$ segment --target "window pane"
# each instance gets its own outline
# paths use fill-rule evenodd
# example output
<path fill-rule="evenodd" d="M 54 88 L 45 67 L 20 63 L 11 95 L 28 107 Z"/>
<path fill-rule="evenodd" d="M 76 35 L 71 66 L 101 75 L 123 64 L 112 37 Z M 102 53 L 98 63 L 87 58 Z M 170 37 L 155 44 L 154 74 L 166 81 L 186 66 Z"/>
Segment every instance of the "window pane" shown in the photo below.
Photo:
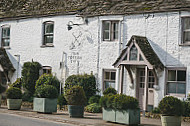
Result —
<path fill-rule="evenodd" d="M 190 32 L 184 32 L 184 42 L 190 41 Z"/>
<path fill-rule="evenodd" d="M 115 82 L 110 82 L 106 81 L 105 84 L 105 89 L 109 88 L 110 87 L 115 88 Z"/>
<path fill-rule="evenodd" d="M 3 38 L 8 37 L 10 37 L 10 28 L 3 28 L 2 31 L 3 32 L 2 36 Z"/>
<path fill-rule="evenodd" d="M 140 54 L 139 59 L 140 61 L 144 61 L 141 55 Z"/>
<path fill-rule="evenodd" d="M 110 78 L 110 72 L 105 72 L 105 79 L 109 80 Z"/>
<path fill-rule="evenodd" d="M 110 22 L 104 22 L 103 25 L 104 30 L 110 30 Z"/>
<path fill-rule="evenodd" d="M 9 46 L 10 40 L 11 39 L 2 39 L 2 42 L 3 46 Z"/>
<path fill-rule="evenodd" d="M 116 72 L 111 72 L 111 80 L 115 80 Z"/>
<path fill-rule="evenodd" d="M 189 29 L 190 29 L 190 18 L 184 18 L 184 30 Z"/>
<path fill-rule="evenodd" d="M 168 81 L 176 81 L 176 71 L 174 70 L 168 70 Z"/>
<path fill-rule="evenodd" d="M 177 93 L 181 94 L 185 94 L 186 90 L 185 85 L 184 83 L 178 83 L 177 86 Z"/>
<path fill-rule="evenodd" d="M 130 54 L 130 58 L 129 56 L 130 60 L 137 60 L 137 56 L 138 52 L 137 53 L 137 49 L 134 45 L 131 47 Z"/>
<path fill-rule="evenodd" d="M 53 43 L 53 36 L 45 36 L 45 43 Z"/>
<path fill-rule="evenodd" d="M 177 81 L 186 81 L 186 71 L 179 71 L 178 69 L 177 74 Z"/>
<path fill-rule="evenodd" d="M 45 33 L 53 33 L 53 26 L 55 25 L 51 24 L 47 24 L 49 23 L 45 24 Z"/>
<path fill-rule="evenodd" d="M 109 40 L 110 38 L 110 36 L 109 31 L 104 31 L 103 39 L 105 40 Z"/>
<path fill-rule="evenodd" d="M 176 89 L 176 83 L 168 83 L 168 93 L 176 93 L 177 92 Z"/>
<path fill-rule="evenodd" d="M 113 33 L 114 31 L 113 39 L 118 39 L 118 23 L 113 23 L 113 31 L 114 29 Z"/>

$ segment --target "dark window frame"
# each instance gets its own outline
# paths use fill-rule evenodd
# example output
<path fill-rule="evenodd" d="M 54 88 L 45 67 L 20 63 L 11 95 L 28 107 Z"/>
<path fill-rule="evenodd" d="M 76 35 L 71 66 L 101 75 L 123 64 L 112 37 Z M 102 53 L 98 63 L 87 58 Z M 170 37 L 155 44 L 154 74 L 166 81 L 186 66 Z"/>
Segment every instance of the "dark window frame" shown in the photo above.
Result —
<path fill-rule="evenodd" d="M 10 47 L 10 32 L 11 28 L 10 25 L 4 25 L 2 26 L 1 27 L 1 47 Z M 9 29 L 9 35 L 3 36 L 4 35 L 3 31 L 4 33 L 4 29 Z M 9 42 L 7 46 L 5 45 L 4 40 L 9 40 Z"/>
<path fill-rule="evenodd" d="M 53 46 L 54 40 L 54 21 L 47 21 L 43 23 L 43 46 Z M 50 33 L 46 33 L 46 29 L 47 27 L 46 26 L 48 25 L 53 25 L 53 32 Z M 49 37 L 47 36 L 52 36 L 52 42 L 48 42 L 46 41 L 46 37 Z"/>
<path fill-rule="evenodd" d="M 116 71 L 115 69 L 103 69 L 103 79 L 102 77 L 103 81 L 103 92 L 106 88 L 106 82 L 114 82 L 116 87 Z M 112 79 L 111 74 L 111 73 L 115 73 L 115 79 Z M 107 73 L 105 72 L 109 73 L 109 78 L 107 79 L 105 74 Z M 115 88 L 115 87 L 111 87 L 114 88 Z"/>
<path fill-rule="evenodd" d="M 185 41 L 185 32 L 190 32 L 190 27 L 189 29 L 185 29 L 185 28 L 184 24 L 185 26 L 184 21 L 185 19 L 189 19 L 190 21 L 190 17 L 181 17 L 181 42 L 182 40 L 181 44 L 184 45 L 190 45 L 190 39 L 189 41 Z"/>

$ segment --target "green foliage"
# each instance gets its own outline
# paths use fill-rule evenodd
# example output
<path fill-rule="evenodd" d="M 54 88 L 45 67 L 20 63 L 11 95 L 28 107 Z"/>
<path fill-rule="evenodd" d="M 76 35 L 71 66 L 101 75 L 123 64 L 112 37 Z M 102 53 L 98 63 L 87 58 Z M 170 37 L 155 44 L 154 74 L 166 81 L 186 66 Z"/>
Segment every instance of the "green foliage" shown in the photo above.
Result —
<path fill-rule="evenodd" d="M 15 87 L 11 87 L 6 90 L 6 95 L 8 99 L 21 99 L 22 97 L 22 93 L 20 89 Z"/>
<path fill-rule="evenodd" d="M 42 98 L 57 98 L 58 96 L 58 92 L 56 88 L 54 86 L 50 85 L 40 85 L 42 86 L 38 86 L 36 89 L 35 93 L 35 97 Z"/>
<path fill-rule="evenodd" d="M 159 108 L 155 107 L 151 112 L 156 114 L 160 114 L 160 112 Z"/>
<path fill-rule="evenodd" d="M 94 113 L 101 113 L 102 111 L 101 106 L 99 104 L 95 103 L 94 103 L 92 104 L 91 104 L 85 107 L 85 111 L 87 112 Z"/>
<path fill-rule="evenodd" d="M 161 114 L 168 115 L 174 115 L 181 116 L 183 113 L 183 105 L 181 101 L 177 98 L 170 96 L 166 96 L 168 97 L 164 97 L 161 101 L 160 100 L 159 107 Z"/>
<path fill-rule="evenodd" d="M 100 105 L 105 108 L 120 109 L 120 110 L 125 109 L 135 109 L 139 108 L 138 100 L 136 98 L 122 94 L 117 94 L 115 95 L 109 94 L 107 95 L 106 95 L 100 98 Z"/>
<path fill-rule="evenodd" d="M 67 105 L 67 102 L 64 96 L 64 94 L 61 95 L 60 96 L 59 94 L 57 103 L 59 106 L 60 111 L 61 110 L 63 106 L 63 105 Z"/>
<path fill-rule="evenodd" d="M 184 110 L 183 116 L 188 117 L 190 117 L 190 101 L 185 101 L 183 102 Z"/>
<path fill-rule="evenodd" d="M 6 88 L 3 86 L 2 85 L 0 82 L 0 94 L 6 91 Z"/>
<path fill-rule="evenodd" d="M 99 105 L 99 101 L 101 96 L 100 95 L 96 95 L 91 97 L 90 97 L 88 101 L 89 104 L 98 103 Z"/>
<path fill-rule="evenodd" d="M 31 92 L 27 91 L 25 91 L 22 96 L 22 100 L 25 101 L 29 102 L 33 102 L 33 94 L 32 96 Z"/>
<path fill-rule="evenodd" d="M 34 94 L 35 90 L 36 79 L 37 81 L 39 77 L 39 71 L 41 67 L 41 65 L 37 62 L 25 62 L 22 69 L 22 77 L 23 87 L 28 91 L 32 93 L 30 94 Z"/>
<path fill-rule="evenodd" d="M 36 82 L 36 84 L 35 88 L 37 88 L 42 85 L 51 85 L 56 87 L 58 91 L 59 94 L 60 87 L 60 83 L 58 79 L 54 76 L 50 74 L 44 74 L 41 76 L 40 77 Z"/>
<path fill-rule="evenodd" d="M 65 92 L 69 89 L 75 85 L 79 85 L 79 86 L 83 87 L 85 94 L 88 100 L 91 96 L 94 96 L 98 90 L 96 85 L 96 81 L 94 76 L 93 75 L 89 75 L 85 74 L 83 75 L 72 75 L 67 78 L 65 83 L 65 87 L 64 88 Z"/>
<path fill-rule="evenodd" d="M 117 94 L 117 91 L 113 88 L 110 87 L 106 89 L 103 93 L 103 95 L 113 94 L 113 95 Z"/>
<path fill-rule="evenodd" d="M 85 105 L 86 103 L 86 98 L 83 88 L 80 86 L 74 86 L 72 87 L 65 92 L 65 97 L 67 101 L 68 105 Z"/>
<path fill-rule="evenodd" d="M 21 78 L 17 78 L 17 80 L 12 84 L 10 86 L 19 88 L 20 90 L 22 86 L 22 82 Z"/>

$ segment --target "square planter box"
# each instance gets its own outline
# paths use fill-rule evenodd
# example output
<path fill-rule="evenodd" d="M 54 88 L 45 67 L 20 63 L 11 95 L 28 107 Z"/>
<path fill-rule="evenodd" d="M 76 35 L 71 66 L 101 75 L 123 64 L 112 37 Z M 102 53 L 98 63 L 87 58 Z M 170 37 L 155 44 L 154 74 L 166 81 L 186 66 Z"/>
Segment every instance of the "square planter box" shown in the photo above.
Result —
<path fill-rule="evenodd" d="M 103 120 L 113 122 L 117 121 L 116 120 L 116 113 L 114 109 L 104 108 L 103 109 Z"/>
<path fill-rule="evenodd" d="M 34 101 L 33 102 L 34 106 L 33 111 L 35 111 L 44 113 L 48 113 L 57 112 L 57 99 L 42 98 L 34 98 Z"/>
<path fill-rule="evenodd" d="M 135 125 L 140 124 L 140 109 L 136 109 L 132 110 L 133 109 L 129 109 L 125 110 L 116 110 L 116 122 L 119 123 L 130 125 L 132 124 Z"/>
<path fill-rule="evenodd" d="M 163 116 L 162 114 L 161 118 L 162 126 L 181 126 L 181 117 L 179 116 Z"/>
<path fill-rule="evenodd" d="M 22 102 L 22 99 L 7 99 L 7 106 L 9 110 L 20 110 Z"/>

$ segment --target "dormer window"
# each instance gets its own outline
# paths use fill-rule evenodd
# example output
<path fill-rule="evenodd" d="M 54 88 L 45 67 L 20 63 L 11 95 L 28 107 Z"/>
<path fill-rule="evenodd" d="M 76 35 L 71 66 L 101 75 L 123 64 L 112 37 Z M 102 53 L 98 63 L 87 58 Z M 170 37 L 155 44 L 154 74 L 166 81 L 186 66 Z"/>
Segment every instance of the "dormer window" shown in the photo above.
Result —
<path fill-rule="evenodd" d="M 45 22 L 44 25 L 44 38 L 43 45 L 48 45 L 46 46 L 50 45 L 53 45 L 54 33 L 54 22 L 52 21 L 47 21 L 49 22 Z"/>

